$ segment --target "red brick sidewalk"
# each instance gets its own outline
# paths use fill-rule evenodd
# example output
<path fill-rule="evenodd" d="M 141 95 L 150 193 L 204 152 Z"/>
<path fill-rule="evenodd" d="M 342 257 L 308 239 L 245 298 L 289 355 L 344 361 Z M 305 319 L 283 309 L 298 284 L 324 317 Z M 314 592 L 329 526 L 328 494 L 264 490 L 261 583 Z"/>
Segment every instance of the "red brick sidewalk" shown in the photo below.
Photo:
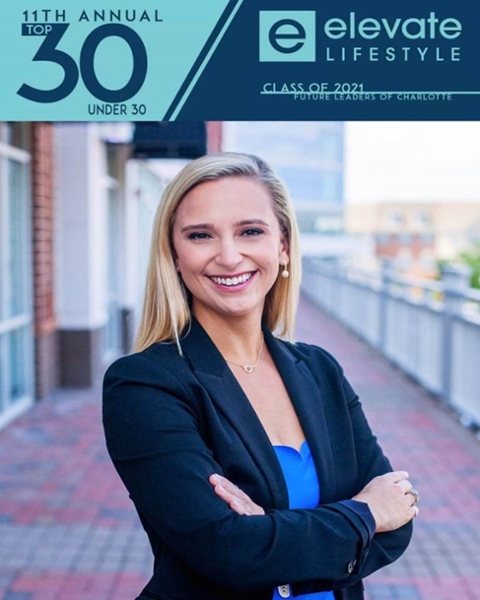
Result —
<path fill-rule="evenodd" d="M 368 578 L 366 585 L 369 600 L 405 599 L 412 600 L 480 600 L 480 445 L 472 433 L 461 426 L 452 414 L 426 392 L 342 326 L 304 300 L 299 316 L 297 331 L 298 339 L 320 345 L 332 352 L 342 365 L 349 380 L 361 398 L 371 425 L 394 468 L 407 470 L 421 496 L 421 513 L 416 520 L 413 541 L 405 554 L 399 561 Z"/>
<path fill-rule="evenodd" d="M 100 424 L 100 395 L 98 389 L 84 392 L 61 391 L 57 397 L 39 404 L 0 433 L 0 597 L 6 600 L 133 600 L 148 578 L 152 563 L 146 537 L 140 528 L 132 506 L 106 455 Z M 373 427 L 395 468 L 407 468 L 421 495 L 421 514 L 416 521 L 414 540 L 404 557 L 395 564 L 368 579 L 367 586 L 369 600 L 403 599 L 408 600 L 480 600 L 480 446 L 471 433 L 460 426 L 448 411 L 354 336 L 306 302 L 302 302 L 298 326 L 298 339 L 315 343 L 331 351 L 343 365 L 350 381 L 361 397 Z"/>

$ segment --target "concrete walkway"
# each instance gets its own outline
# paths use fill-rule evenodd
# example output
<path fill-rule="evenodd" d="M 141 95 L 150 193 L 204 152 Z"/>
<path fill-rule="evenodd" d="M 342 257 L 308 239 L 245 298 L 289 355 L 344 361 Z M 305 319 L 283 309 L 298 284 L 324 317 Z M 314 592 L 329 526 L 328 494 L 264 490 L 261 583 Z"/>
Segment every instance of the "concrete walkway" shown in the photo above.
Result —
<path fill-rule="evenodd" d="M 100 422 L 100 393 L 97 389 L 86 391 L 62 391 L 50 400 L 40 403 L 0 433 L 0 598 L 7 600 L 132 600 L 142 588 L 152 570 L 152 560 L 146 538 L 140 527 L 132 506 L 106 455 Z M 324 346 L 340 360 L 350 381 L 362 399 L 373 428 L 395 468 L 408 470 L 421 495 L 421 513 L 416 521 L 414 540 L 404 556 L 397 563 L 370 577 L 366 583 L 369 600 L 480 600 L 480 445 L 471 433 L 460 426 L 452 415 L 426 393 L 353 335 L 304 300 L 298 319 L 298 339 Z"/>

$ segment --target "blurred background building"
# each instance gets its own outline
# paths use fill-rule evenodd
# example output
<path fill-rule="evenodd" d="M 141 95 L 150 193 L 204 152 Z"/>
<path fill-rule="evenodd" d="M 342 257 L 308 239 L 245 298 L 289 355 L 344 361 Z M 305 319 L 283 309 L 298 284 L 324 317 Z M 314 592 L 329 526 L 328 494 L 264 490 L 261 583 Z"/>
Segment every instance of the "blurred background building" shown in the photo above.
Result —
<path fill-rule="evenodd" d="M 439 276 L 439 263 L 458 260 L 473 247 L 473 265 L 480 239 L 480 123 L 200 122 L 192 123 L 0 123 L 0 426 L 58 387 L 90 387 L 112 358 L 131 350 L 141 308 L 153 215 L 164 187 L 186 161 L 211 151 L 230 150 L 259 154 L 276 168 L 290 190 L 300 227 L 303 253 L 337 265 L 377 269 L 387 260 L 400 273 L 434 279 Z"/>
<path fill-rule="evenodd" d="M 103 372 L 105 365 L 116 356 L 130 351 L 141 307 L 153 215 L 164 187 L 185 161 L 208 152 L 221 150 L 222 128 L 220 123 L 167 124 L 163 123 L 109 123 L 19 123 L 0 123 L 0 427 L 58 387 L 89 387 Z"/>
<path fill-rule="evenodd" d="M 293 122 L 277 122 L 261 123 L 236 122 L 224 124 L 224 149 L 255 153 L 271 162 L 286 182 L 293 200 L 301 233 L 303 254 L 372 269 L 378 268 L 382 259 L 389 259 L 402 273 L 431 278 L 437 277 L 439 261 L 452 261 L 480 242 L 480 123 L 390 122 L 379 123 Z"/>
<path fill-rule="evenodd" d="M 287 185 L 295 207 L 299 228 L 303 234 L 337 234 L 342 232 L 344 227 L 344 122 L 230 122 L 225 124 L 224 147 L 228 150 L 256 154 L 274 166 Z"/>
<path fill-rule="evenodd" d="M 365 266 L 375 267 L 379 259 L 388 258 L 394 261 L 398 270 L 415 276 L 433 278 L 438 276 L 438 260 L 455 260 L 461 253 L 480 241 L 480 202 L 400 202 L 359 203 L 347 205 L 345 230 L 353 235 L 371 236 L 373 248 L 372 256 L 365 255 L 356 258 L 356 263 Z"/>
<path fill-rule="evenodd" d="M 350 123 L 346 124 L 345 167 L 346 231 L 355 237 L 370 236 L 373 256 L 358 255 L 355 260 L 371 266 L 377 264 L 379 258 L 392 258 L 396 267 L 405 273 L 428 277 L 438 277 L 438 262 L 456 260 L 462 254 L 480 243 L 480 122 L 385 122 L 381 123 Z"/>

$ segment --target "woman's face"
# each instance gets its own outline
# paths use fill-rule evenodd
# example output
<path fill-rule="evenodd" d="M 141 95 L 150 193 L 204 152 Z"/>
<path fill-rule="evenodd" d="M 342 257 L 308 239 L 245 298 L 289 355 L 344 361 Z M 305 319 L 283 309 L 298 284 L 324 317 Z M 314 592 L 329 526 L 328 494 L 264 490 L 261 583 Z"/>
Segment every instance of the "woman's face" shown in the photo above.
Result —
<path fill-rule="evenodd" d="M 279 267 L 288 257 L 288 249 L 272 207 L 268 193 L 262 185 L 249 178 L 233 177 L 199 184 L 187 193 L 178 208 L 173 227 L 173 243 L 176 256 L 175 261 L 184 282 L 193 297 L 193 312 L 197 318 L 215 313 L 224 317 L 239 316 L 254 313 L 261 317 L 266 296 L 279 274 Z"/>

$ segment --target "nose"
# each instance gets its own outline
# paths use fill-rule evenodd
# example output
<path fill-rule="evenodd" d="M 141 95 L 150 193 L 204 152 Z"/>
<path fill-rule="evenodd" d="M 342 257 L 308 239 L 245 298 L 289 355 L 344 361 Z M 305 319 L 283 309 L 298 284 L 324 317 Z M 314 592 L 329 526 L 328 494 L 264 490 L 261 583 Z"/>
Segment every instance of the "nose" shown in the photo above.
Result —
<path fill-rule="evenodd" d="M 243 257 L 239 250 L 239 248 L 235 241 L 231 239 L 222 239 L 219 243 L 218 251 L 215 260 L 216 264 L 220 267 L 230 270 L 234 269 L 243 259 Z"/>

